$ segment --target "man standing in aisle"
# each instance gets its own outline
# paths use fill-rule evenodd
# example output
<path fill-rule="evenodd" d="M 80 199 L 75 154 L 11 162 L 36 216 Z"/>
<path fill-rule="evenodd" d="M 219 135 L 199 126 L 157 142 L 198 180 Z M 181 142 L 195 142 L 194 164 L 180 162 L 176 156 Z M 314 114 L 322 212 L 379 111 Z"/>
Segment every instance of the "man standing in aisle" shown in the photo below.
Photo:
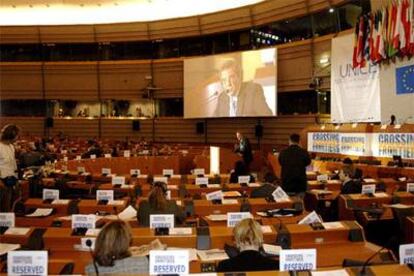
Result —
<path fill-rule="evenodd" d="M 287 193 L 291 194 L 295 194 L 303 198 L 305 192 L 307 188 L 306 167 L 312 162 L 307 151 L 299 146 L 300 138 L 299 134 L 291 134 L 289 141 L 289 147 L 281 151 L 278 158 L 281 168 L 282 187 Z"/>
<path fill-rule="evenodd" d="M 237 133 L 236 131 L 237 142 L 234 147 L 234 151 L 242 156 L 244 162 L 246 166 L 247 170 L 249 170 L 249 165 L 253 159 L 253 156 L 250 143 L 248 139 L 244 137 L 242 133 L 238 131 Z"/>

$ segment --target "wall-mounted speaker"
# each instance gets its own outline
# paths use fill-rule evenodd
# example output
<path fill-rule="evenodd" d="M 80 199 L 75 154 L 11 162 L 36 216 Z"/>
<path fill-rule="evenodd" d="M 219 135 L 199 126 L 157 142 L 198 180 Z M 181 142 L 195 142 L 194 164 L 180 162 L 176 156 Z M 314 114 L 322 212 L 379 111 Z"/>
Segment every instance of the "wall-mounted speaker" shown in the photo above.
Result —
<path fill-rule="evenodd" d="M 197 134 L 204 134 L 205 132 L 205 127 L 204 122 L 197 122 L 196 125 L 196 130 Z"/>
<path fill-rule="evenodd" d="M 256 125 L 255 128 L 255 136 L 258 138 L 262 138 L 263 136 L 263 126 L 261 125 Z"/>
<path fill-rule="evenodd" d="M 47 117 L 45 120 L 45 124 L 46 128 L 53 128 L 54 126 L 54 119 L 51 117 Z"/>
<path fill-rule="evenodd" d="M 133 131 L 139 131 L 140 129 L 140 121 L 138 120 L 133 120 L 132 123 L 132 127 Z"/>

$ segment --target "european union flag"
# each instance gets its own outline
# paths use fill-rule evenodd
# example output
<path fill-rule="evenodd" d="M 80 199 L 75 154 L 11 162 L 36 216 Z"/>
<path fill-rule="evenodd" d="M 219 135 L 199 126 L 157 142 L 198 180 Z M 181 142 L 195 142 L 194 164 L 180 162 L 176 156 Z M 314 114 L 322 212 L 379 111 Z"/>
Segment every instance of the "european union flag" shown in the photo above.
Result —
<path fill-rule="evenodd" d="M 397 95 L 399 94 L 403 94 L 414 93 L 414 65 L 409 65 L 407 66 L 401 67 L 396 69 L 396 87 Z"/>

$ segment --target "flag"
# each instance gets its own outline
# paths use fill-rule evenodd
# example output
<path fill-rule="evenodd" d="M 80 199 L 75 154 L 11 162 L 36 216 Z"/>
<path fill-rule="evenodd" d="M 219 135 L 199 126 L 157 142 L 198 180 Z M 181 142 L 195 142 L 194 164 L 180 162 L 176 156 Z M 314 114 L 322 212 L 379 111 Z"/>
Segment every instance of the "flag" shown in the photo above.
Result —
<path fill-rule="evenodd" d="M 409 51 L 410 34 L 410 30 L 409 13 L 409 2 L 408 0 L 404 0 L 402 1 L 401 20 L 401 29 L 402 27 L 400 38 L 400 47 L 402 54 L 406 55 Z"/>
<path fill-rule="evenodd" d="M 356 28 L 356 35 L 357 33 L 356 40 L 356 44 L 354 48 L 353 65 L 354 68 L 359 67 L 363 67 L 365 66 L 364 53 L 364 18 L 362 15 L 359 20 L 358 28 Z"/>
<path fill-rule="evenodd" d="M 396 68 L 396 90 L 397 95 L 404 94 L 414 93 L 414 65 L 407 65 L 409 66 L 399 67 L 401 68 Z"/>
<path fill-rule="evenodd" d="M 397 12 L 397 7 L 395 2 L 393 2 L 389 9 L 389 11 L 388 18 L 389 16 L 388 24 L 389 22 L 388 29 L 388 37 L 387 35 L 388 43 L 388 57 L 390 58 L 396 55 L 398 51 L 393 42 L 394 42 L 394 38 L 396 30 Z"/>

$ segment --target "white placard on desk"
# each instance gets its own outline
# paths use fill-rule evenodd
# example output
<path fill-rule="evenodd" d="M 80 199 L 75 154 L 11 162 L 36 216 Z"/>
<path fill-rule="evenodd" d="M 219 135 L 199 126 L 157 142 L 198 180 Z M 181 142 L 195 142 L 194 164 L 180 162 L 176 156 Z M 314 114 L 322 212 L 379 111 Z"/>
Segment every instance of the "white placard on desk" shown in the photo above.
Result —
<path fill-rule="evenodd" d="M 104 175 L 111 175 L 111 169 L 109 168 L 102 168 L 101 173 Z"/>
<path fill-rule="evenodd" d="M 245 175 L 243 176 L 239 176 L 238 179 L 238 183 L 241 184 L 246 184 L 250 183 L 250 177 L 249 175 Z"/>
<path fill-rule="evenodd" d="M 286 250 L 282 249 L 279 256 L 280 266 L 280 271 L 295 271 L 316 270 L 316 249 L 290 249 Z"/>
<path fill-rule="evenodd" d="M 130 171 L 130 175 L 134 175 L 139 176 L 141 173 L 139 169 L 131 169 Z"/>
<path fill-rule="evenodd" d="M 77 167 L 77 172 L 80 173 L 85 173 L 86 172 L 85 167 Z"/>
<path fill-rule="evenodd" d="M 0 227 L 15 227 L 15 213 L 11 212 L 1 212 L 0 215 Z"/>
<path fill-rule="evenodd" d="M 43 192 L 42 199 L 45 200 L 51 199 L 54 200 L 59 199 L 59 190 L 55 189 L 43 189 L 43 190 L 42 194 Z"/>
<path fill-rule="evenodd" d="M 112 185 L 125 185 L 125 177 L 123 176 L 113 176 L 111 180 Z"/>
<path fill-rule="evenodd" d="M 223 198 L 223 193 L 220 189 L 219 191 L 216 191 L 209 193 L 206 194 L 206 199 L 209 200 L 222 200 Z"/>
<path fill-rule="evenodd" d="M 174 228 L 174 215 L 170 214 L 162 214 L 158 215 L 150 215 L 150 227 L 151 229 L 160 228 Z"/>
<path fill-rule="evenodd" d="M 7 259 L 8 275 L 48 275 L 48 251 L 10 251 L 8 254 Z"/>
<path fill-rule="evenodd" d="M 306 224 L 317 223 L 321 223 L 323 222 L 319 215 L 314 211 L 313 211 L 297 223 L 300 224 Z"/>
<path fill-rule="evenodd" d="M 68 157 L 66 156 L 63 157 L 63 162 L 68 162 Z"/>
<path fill-rule="evenodd" d="M 196 168 L 195 170 L 194 168 L 193 175 L 197 176 L 202 175 L 204 176 L 205 174 L 205 169 L 203 168 Z"/>
<path fill-rule="evenodd" d="M 91 154 L 90 157 L 90 159 L 96 159 L 96 155 L 95 154 Z"/>
<path fill-rule="evenodd" d="M 362 185 L 362 189 L 361 193 L 364 194 L 375 194 L 376 186 L 375 184 L 371 184 L 367 185 Z"/>
<path fill-rule="evenodd" d="M 410 243 L 412 244 L 401 244 L 399 248 L 399 252 L 400 262 L 401 265 L 408 264 L 414 264 L 414 243 Z"/>
<path fill-rule="evenodd" d="M 67 154 L 67 150 L 61 150 L 61 154 L 66 155 Z"/>
<path fill-rule="evenodd" d="M 327 182 L 328 180 L 328 175 L 326 174 L 320 174 L 322 175 L 317 175 L 317 181 L 320 182 Z"/>
<path fill-rule="evenodd" d="M 190 271 L 189 268 L 189 250 L 150 250 L 150 268 L 149 275 L 188 275 Z"/>
<path fill-rule="evenodd" d="M 208 178 L 206 177 L 196 177 L 195 184 L 198 185 L 208 185 Z"/>
<path fill-rule="evenodd" d="M 407 192 L 414 193 L 414 183 L 407 183 Z"/>
<path fill-rule="evenodd" d="M 273 198 L 276 202 L 285 202 L 290 200 L 290 199 L 286 192 L 279 186 L 279 187 L 274 190 L 272 194 Z"/>
<path fill-rule="evenodd" d="M 111 158 L 112 157 L 111 154 L 104 154 L 104 157 L 107 158 Z"/>
<path fill-rule="evenodd" d="M 227 215 L 227 227 L 235 227 L 236 224 L 240 221 L 247 218 L 251 218 L 253 217 L 251 213 L 249 212 L 228 212 Z"/>
<path fill-rule="evenodd" d="M 96 200 L 98 201 L 102 200 L 113 201 L 114 199 L 114 191 L 112 190 L 97 190 L 96 193 Z"/>
<path fill-rule="evenodd" d="M 124 157 L 128 158 L 132 155 L 131 154 L 130 150 L 125 150 L 123 154 L 124 156 Z"/>
<path fill-rule="evenodd" d="M 167 185 L 168 181 L 168 177 L 164 177 L 164 176 L 162 177 L 154 177 L 153 180 L 154 184 L 155 182 L 159 182 L 166 183 Z"/>
<path fill-rule="evenodd" d="M 174 172 L 173 173 L 173 169 L 163 169 L 162 174 L 164 176 L 171 176 L 169 177 L 173 176 Z"/>
<path fill-rule="evenodd" d="M 78 215 L 72 215 L 72 229 L 79 228 L 95 229 L 96 217 L 95 215 L 82 215 L 76 214 Z"/>
<path fill-rule="evenodd" d="M 80 161 L 82 159 L 81 156 L 82 155 L 77 155 L 75 158 L 75 160 Z"/>

